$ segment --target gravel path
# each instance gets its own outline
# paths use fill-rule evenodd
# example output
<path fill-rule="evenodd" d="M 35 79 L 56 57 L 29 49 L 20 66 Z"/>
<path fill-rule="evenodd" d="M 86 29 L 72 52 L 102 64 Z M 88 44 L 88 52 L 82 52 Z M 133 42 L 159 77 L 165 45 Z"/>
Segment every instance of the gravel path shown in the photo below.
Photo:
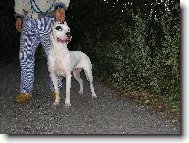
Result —
<path fill-rule="evenodd" d="M 156 113 L 148 110 L 144 107 L 138 107 L 136 103 L 122 99 L 120 97 L 119 93 L 108 88 L 101 83 L 96 81 L 94 83 L 95 90 L 98 97 L 97 99 L 92 99 L 89 84 L 84 75 L 84 73 L 82 76 L 84 80 L 84 95 L 78 95 L 79 85 L 76 80 L 72 77 L 71 100 L 72 106 L 68 109 L 64 109 L 65 87 L 65 80 L 63 80 L 63 86 L 60 104 L 58 107 L 52 107 L 53 102 L 50 96 L 48 72 L 47 73 L 46 61 L 42 60 L 36 60 L 34 89 L 32 101 L 26 104 L 17 104 L 15 101 L 15 95 L 19 94 L 20 70 L 18 64 L 11 64 L 1 69 L 0 70 L 0 120 L 0 133 L 3 134 L 149 134 L 180 134 L 180 125 L 169 125 L 166 120 Z"/>

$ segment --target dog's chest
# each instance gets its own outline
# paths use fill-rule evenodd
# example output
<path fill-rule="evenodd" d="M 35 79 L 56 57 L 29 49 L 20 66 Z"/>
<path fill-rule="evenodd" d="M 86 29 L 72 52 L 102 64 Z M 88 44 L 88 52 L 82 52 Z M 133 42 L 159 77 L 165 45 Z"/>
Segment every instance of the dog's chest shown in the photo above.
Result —
<path fill-rule="evenodd" d="M 66 74 L 66 69 L 65 65 L 64 65 L 62 60 L 60 59 L 56 59 L 54 63 L 54 71 L 57 76 L 65 76 Z"/>

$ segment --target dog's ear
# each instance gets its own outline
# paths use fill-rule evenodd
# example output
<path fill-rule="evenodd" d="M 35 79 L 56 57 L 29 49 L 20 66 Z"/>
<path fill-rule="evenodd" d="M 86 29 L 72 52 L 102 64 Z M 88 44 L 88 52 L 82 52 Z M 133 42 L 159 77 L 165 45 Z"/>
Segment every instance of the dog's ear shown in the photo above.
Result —
<path fill-rule="evenodd" d="M 68 26 L 67 22 L 65 20 L 64 23 L 65 24 Z"/>
<path fill-rule="evenodd" d="M 54 26 L 55 28 L 58 24 L 57 20 L 54 24 Z"/>

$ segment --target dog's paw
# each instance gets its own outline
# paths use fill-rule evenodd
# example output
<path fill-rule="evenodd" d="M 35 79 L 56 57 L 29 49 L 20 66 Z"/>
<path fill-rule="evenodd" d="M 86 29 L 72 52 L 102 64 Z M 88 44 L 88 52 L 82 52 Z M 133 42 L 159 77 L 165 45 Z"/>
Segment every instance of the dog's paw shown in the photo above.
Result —
<path fill-rule="evenodd" d="M 97 98 L 96 94 L 92 95 L 93 100 L 94 99 Z"/>
<path fill-rule="evenodd" d="M 71 104 L 69 103 L 65 103 L 65 108 L 67 108 L 71 107 Z"/>
<path fill-rule="evenodd" d="M 82 95 L 83 95 L 83 91 L 79 91 L 78 93 Z"/>
<path fill-rule="evenodd" d="M 59 104 L 59 102 L 55 102 L 54 101 L 53 106 L 58 106 Z"/>

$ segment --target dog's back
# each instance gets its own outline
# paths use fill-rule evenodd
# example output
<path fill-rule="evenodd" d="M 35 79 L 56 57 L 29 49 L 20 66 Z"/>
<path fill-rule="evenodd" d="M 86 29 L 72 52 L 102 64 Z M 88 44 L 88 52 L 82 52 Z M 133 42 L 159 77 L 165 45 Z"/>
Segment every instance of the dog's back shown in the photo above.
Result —
<path fill-rule="evenodd" d="M 90 60 L 88 56 L 84 53 L 80 51 L 69 51 L 70 55 L 71 62 L 72 68 L 71 66 L 72 70 L 79 68 L 83 68 L 87 66 L 85 65 L 89 65 L 91 67 L 87 67 L 91 69 L 90 70 L 92 69 L 92 65 Z"/>

